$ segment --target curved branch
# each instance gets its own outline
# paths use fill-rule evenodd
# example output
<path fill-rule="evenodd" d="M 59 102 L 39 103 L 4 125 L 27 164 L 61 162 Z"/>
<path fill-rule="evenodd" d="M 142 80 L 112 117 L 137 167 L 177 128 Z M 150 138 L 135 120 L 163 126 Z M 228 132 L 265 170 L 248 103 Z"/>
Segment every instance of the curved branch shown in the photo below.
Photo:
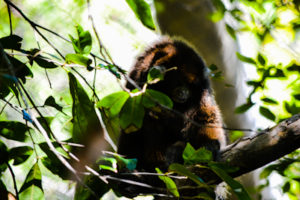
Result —
<path fill-rule="evenodd" d="M 223 149 L 220 156 L 218 160 L 220 162 L 225 162 L 232 166 L 239 167 L 239 170 L 230 175 L 234 177 L 247 173 L 261 167 L 294 151 L 300 148 L 300 114 L 297 114 L 273 127 L 273 128 L 265 130 L 261 132 L 249 137 L 245 137 L 230 145 Z"/>

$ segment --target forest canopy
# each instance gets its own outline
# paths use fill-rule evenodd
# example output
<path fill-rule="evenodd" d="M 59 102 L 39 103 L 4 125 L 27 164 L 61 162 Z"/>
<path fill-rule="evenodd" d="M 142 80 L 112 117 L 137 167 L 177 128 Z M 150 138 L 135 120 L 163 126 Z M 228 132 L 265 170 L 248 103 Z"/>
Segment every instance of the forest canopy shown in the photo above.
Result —
<path fill-rule="evenodd" d="M 142 128 L 145 109 L 172 109 L 173 101 L 166 95 L 157 91 L 138 87 L 134 90 L 130 91 L 124 87 L 124 81 L 131 81 L 127 74 L 134 56 L 147 46 L 148 40 L 154 40 L 159 35 L 153 10 L 169 9 L 154 1 L 136 0 L 119 1 L 109 5 L 103 1 L 38 1 L 34 4 L 30 1 L 17 1 L 3 0 L 0 7 L 0 199 L 33 199 L 105 199 L 106 195 L 123 196 L 121 184 L 150 189 L 148 195 L 172 197 L 181 197 L 183 189 L 176 183 L 183 177 L 193 183 L 199 191 L 196 196 L 205 199 L 215 199 L 214 186 L 221 181 L 226 182 L 238 199 L 250 199 L 251 194 L 259 193 L 265 188 L 270 186 L 270 174 L 276 174 L 281 177 L 280 192 L 284 197 L 297 200 L 300 196 L 300 175 L 299 150 L 294 151 L 264 168 L 260 175 L 262 184 L 250 191 L 235 179 L 234 172 L 238 171 L 237 167 L 213 161 L 211 153 L 204 148 L 195 149 L 187 143 L 183 154 L 184 164 L 172 163 L 166 172 L 157 168 L 155 173 L 146 174 L 164 183 L 166 187 L 157 189 L 135 178 L 136 159 L 127 159 L 115 152 L 121 129 L 128 134 Z M 247 82 L 249 93 L 243 104 L 236 107 L 234 112 L 238 114 L 255 110 L 258 119 L 267 122 L 270 127 L 285 121 L 300 113 L 300 2 L 293 1 L 232 0 L 228 1 L 214 0 L 215 10 L 205 19 L 217 23 L 221 21 L 225 23 L 226 31 L 236 43 L 241 45 L 241 50 L 234 55 L 245 64 L 249 74 Z M 268 131 L 267 127 L 250 127 L 246 130 L 226 127 L 230 133 L 230 142 L 241 141 L 246 132 L 252 132 L 258 135 Z M 228 87 L 235 87 L 224 80 L 223 73 L 217 65 L 209 65 L 209 78 L 220 81 Z M 205 182 L 199 174 L 190 169 L 195 165 L 200 166 L 216 177 L 213 183 Z M 154 68 L 147 74 L 147 84 L 164 79 L 162 72 Z M 93 154 L 90 158 L 86 158 L 84 153 L 89 153 L 92 148 Z M 124 175 L 117 173 L 121 168 L 129 172 Z"/>

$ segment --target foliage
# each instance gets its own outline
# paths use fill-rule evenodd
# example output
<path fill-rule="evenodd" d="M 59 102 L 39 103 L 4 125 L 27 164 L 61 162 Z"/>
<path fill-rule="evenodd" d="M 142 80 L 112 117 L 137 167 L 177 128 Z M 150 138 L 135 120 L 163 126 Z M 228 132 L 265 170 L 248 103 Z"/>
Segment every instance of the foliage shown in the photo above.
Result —
<path fill-rule="evenodd" d="M 90 176 L 79 177 L 78 172 L 69 164 L 78 150 L 94 131 L 106 129 L 112 141 L 116 144 L 121 128 L 128 134 L 142 127 L 145 110 L 154 110 L 162 113 L 166 109 L 172 109 L 173 103 L 169 97 L 158 91 L 147 89 L 148 85 L 164 79 L 165 69 L 159 66 L 152 69 L 147 76 L 147 82 L 143 88 L 138 88 L 132 91 L 110 91 L 109 95 L 99 97 L 96 91 L 96 73 L 100 70 L 107 70 L 118 80 L 126 78 L 126 72 L 114 62 L 99 37 L 95 28 L 93 33 L 77 23 L 74 34 L 69 34 L 69 39 L 32 21 L 15 4 L 8 0 L 3 0 L 8 7 L 7 13 L 0 10 L 0 18 L 4 19 L 11 34 L 1 32 L 0 45 L 0 98 L 1 102 L 0 119 L 0 193 L 12 193 L 21 199 L 45 199 L 48 187 L 43 183 L 48 177 L 60 184 L 69 179 L 71 174 L 80 180 L 76 187 L 75 199 L 85 199 L 103 196 L 111 187 L 107 182 L 108 175 L 102 175 L 101 172 L 117 173 L 119 169 L 125 169 L 131 172 L 136 168 L 137 159 L 126 159 L 114 153 L 102 158 L 98 163 L 99 168 L 88 170 Z M 278 122 L 300 111 L 299 74 L 299 64 L 294 57 L 288 64 L 273 63 L 266 52 L 262 48 L 255 57 L 250 57 L 237 53 L 237 57 L 242 61 L 252 65 L 256 68 L 259 79 L 246 82 L 253 88 L 245 104 L 236 109 L 236 114 L 245 112 L 255 105 L 259 104 L 259 110 L 261 115 L 270 120 Z M 233 38 L 237 39 L 240 32 L 253 32 L 262 46 L 275 41 L 272 31 L 284 30 L 296 37 L 299 25 L 299 18 L 295 18 L 284 25 L 279 15 L 285 12 L 290 12 L 299 17 L 299 4 L 295 1 L 231 1 L 232 3 L 239 2 L 243 7 L 226 8 L 221 1 L 215 0 L 217 11 L 210 17 L 214 21 L 218 21 L 228 14 L 238 22 L 236 27 L 226 23 L 226 29 Z M 249 199 L 248 194 L 242 186 L 227 174 L 235 168 L 221 165 L 212 161 L 212 153 L 203 148 L 195 149 L 188 143 L 183 153 L 184 164 L 173 163 L 164 174 L 159 168 L 154 176 L 165 184 L 168 191 L 175 197 L 180 197 L 180 191 L 170 173 L 185 176 L 206 192 L 197 193 L 197 198 L 214 199 L 213 187 L 189 170 L 188 166 L 196 164 L 215 173 L 231 187 L 239 199 Z M 298 154 L 294 153 L 296 157 L 285 158 L 277 164 L 271 165 L 263 171 L 261 178 L 267 178 L 270 173 L 275 171 L 285 177 L 286 181 L 282 188 L 285 192 L 295 199 L 299 194 L 299 163 Z M 155 29 L 149 6 L 144 0 L 125 0 L 142 24 L 151 29 Z M 29 45 L 24 42 L 25 37 L 13 33 L 18 20 L 26 22 L 43 41 L 45 45 Z M 36 79 L 42 70 L 48 80 L 51 93 L 46 92 L 47 96 L 41 99 L 36 91 L 32 96 L 30 81 Z M 287 99 L 280 101 L 265 92 L 273 79 L 284 83 L 289 93 Z M 61 92 L 53 88 L 47 73 L 53 73 L 58 77 L 62 75 L 66 89 Z M 209 66 L 211 78 L 222 79 L 222 73 L 215 65 Z M 58 48 L 54 45 L 52 36 L 61 42 L 63 47 Z M 16 113 L 13 120 L 5 115 L 12 110 Z M 84 1 L 75 1 L 80 8 L 85 5 Z M 260 94 L 260 101 L 254 101 L 253 95 Z M 266 8 L 271 8 L 271 14 L 265 15 Z M 85 76 L 95 75 L 92 82 Z M 23 178 L 16 176 L 17 171 L 21 171 Z M 250 15 L 250 20 L 243 20 L 246 14 Z M 40 92 L 49 89 L 41 86 Z M 240 136 L 238 131 L 234 139 Z M 67 181 L 68 188 L 72 181 Z M 99 43 L 97 48 L 94 41 Z M 47 113 L 46 108 L 52 111 Z M 35 37 L 32 33 L 31 39 Z"/>

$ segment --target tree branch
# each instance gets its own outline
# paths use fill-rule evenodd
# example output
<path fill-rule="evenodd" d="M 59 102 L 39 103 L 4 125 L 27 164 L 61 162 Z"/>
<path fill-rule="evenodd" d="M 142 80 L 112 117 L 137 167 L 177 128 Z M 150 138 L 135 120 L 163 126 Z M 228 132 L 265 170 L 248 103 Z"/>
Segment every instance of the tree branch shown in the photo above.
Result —
<path fill-rule="evenodd" d="M 259 133 L 252 136 L 243 138 L 236 142 L 228 146 L 223 150 L 222 150 L 220 158 L 217 160 L 220 162 L 225 162 L 232 166 L 239 167 L 239 170 L 230 175 L 234 177 L 247 173 L 261 167 L 290 153 L 300 148 L 300 114 L 298 114 L 282 122 L 270 129 L 265 130 Z"/>

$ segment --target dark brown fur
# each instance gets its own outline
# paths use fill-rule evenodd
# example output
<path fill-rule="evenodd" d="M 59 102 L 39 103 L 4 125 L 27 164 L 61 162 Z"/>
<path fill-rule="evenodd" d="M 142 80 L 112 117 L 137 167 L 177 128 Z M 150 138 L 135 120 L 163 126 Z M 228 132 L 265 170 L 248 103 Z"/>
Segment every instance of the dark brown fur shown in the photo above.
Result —
<path fill-rule="evenodd" d="M 182 153 L 187 142 L 197 149 L 203 146 L 212 151 L 216 157 L 221 146 L 225 145 L 226 138 L 222 126 L 222 118 L 218 107 L 215 102 L 207 73 L 207 69 L 204 63 L 194 49 L 190 47 L 185 43 L 178 40 L 164 39 L 149 48 L 138 58 L 134 67 L 129 75 L 141 88 L 147 80 L 147 74 L 150 68 L 154 66 L 162 66 L 169 69 L 177 66 L 177 69 L 166 72 L 164 80 L 148 86 L 148 88 L 160 91 L 168 95 L 173 101 L 174 105 L 173 109 L 181 113 L 181 115 L 165 110 L 161 112 L 156 112 L 149 110 L 146 112 L 143 125 L 140 130 L 128 134 L 122 133 L 119 141 L 118 152 L 128 158 L 138 158 L 138 164 L 137 169 L 142 170 L 153 171 L 156 166 L 165 171 L 170 163 L 177 162 L 182 163 Z M 189 98 L 183 102 L 177 101 L 176 92 L 185 87 L 189 92 Z M 126 87 L 130 89 L 135 89 L 129 82 Z M 188 119 L 195 121 L 199 125 L 196 125 Z"/>

